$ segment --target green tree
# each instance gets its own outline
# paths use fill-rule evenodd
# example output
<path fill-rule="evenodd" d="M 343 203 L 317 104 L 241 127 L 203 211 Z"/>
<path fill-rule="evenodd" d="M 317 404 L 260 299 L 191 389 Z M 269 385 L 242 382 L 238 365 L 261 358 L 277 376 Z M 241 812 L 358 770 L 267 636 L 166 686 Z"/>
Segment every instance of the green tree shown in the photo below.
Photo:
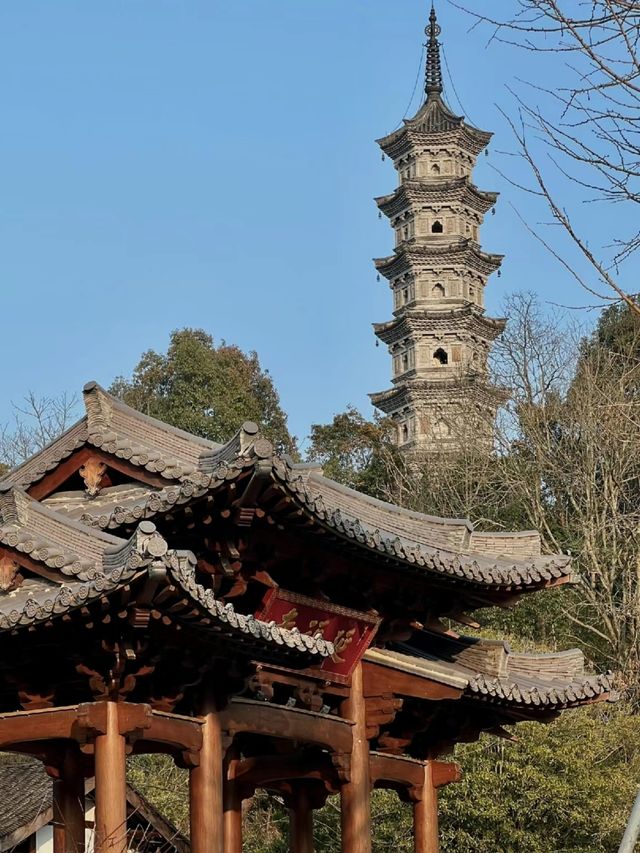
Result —
<path fill-rule="evenodd" d="M 150 350 L 143 354 L 130 379 L 117 377 L 110 390 L 132 407 L 180 428 L 214 441 L 224 442 L 231 438 L 245 420 L 255 421 L 280 452 L 296 453 L 295 439 L 288 432 L 286 416 L 280 405 L 279 397 L 268 371 L 262 369 L 256 352 L 244 353 L 239 347 L 223 342 L 216 346 L 211 335 L 203 330 L 187 328 L 173 331 L 166 354 Z"/>
<path fill-rule="evenodd" d="M 311 441 L 307 456 L 310 461 L 321 463 L 325 476 L 375 497 L 386 497 L 391 473 L 401 462 L 393 438 L 394 427 L 389 419 L 378 418 L 372 422 L 366 419 L 353 407 L 348 407 L 346 411 L 336 415 L 331 423 L 325 425 L 313 424 L 311 430 Z"/>

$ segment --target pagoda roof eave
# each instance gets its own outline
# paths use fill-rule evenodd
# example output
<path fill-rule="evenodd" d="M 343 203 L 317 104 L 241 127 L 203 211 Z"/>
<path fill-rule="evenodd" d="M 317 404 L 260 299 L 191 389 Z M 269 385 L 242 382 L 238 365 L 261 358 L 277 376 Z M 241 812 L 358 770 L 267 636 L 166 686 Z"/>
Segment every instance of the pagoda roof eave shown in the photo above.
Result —
<path fill-rule="evenodd" d="M 493 134 L 475 127 L 466 121 L 463 116 L 457 116 L 438 95 L 427 100 L 413 118 L 403 120 L 402 126 L 376 140 L 380 148 L 393 159 L 402 154 L 402 143 L 409 137 L 414 136 L 420 139 L 427 139 L 431 140 L 454 133 L 462 134 L 465 140 L 477 154 L 490 142 Z"/>
<path fill-rule="evenodd" d="M 510 397 L 509 389 L 482 380 L 476 374 L 467 376 L 448 376 L 436 381 L 432 378 L 427 379 L 414 377 L 410 381 L 379 392 L 373 392 L 368 395 L 373 405 L 388 415 L 396 411 L 404 405 L 407 399 L 423 398 L 426 393 L 430 397 L 440 394 L 446 395 L 450 398 L 458 392 L 463 393 L 469 389 L 476 389 L 491 398 L 498 405 L 504 404 Z"/>
<path fill-rule="evenodd" d="M 487 212 L 497 201 L 500 193 L 480 190 L 465 176 L 450 180 L 431 180 L 427 181 L 413 180 L 404 181 L 393 193 L 374 199 L 380 210 L 390 218 L 396 215 L 403 209 L 412 203 L 427 200 L 435 196 L 445 201 L 455 201 L 468 204 L 474 209 L 483 214 Z"/>
<path fill-rule="evenodd" d="M 467 323 L 466 329 L 471 324 L 481 334 L 490 340 L 495 340 L 505 328 L 507 322 L 505 318 L 493 318 L 486 316 L 482 310 L 470 303 L 464 306 L 443 310 L 427 309 L 407 310 L 400 316 L 386 322 L 372 324 L 376 336 L 384 343 L 388 345 L 404 337 L 426 323 L 436 324 L 440 326 L 449 322 L 460 322 Z"/>
<path fill-rule="evenodd" d="M 442 262 L 466 264 L 472 266 L 480 272 L 488 275 L 500 268 L 504 255 L 483 252 L 475 242 L 462 237 L 458 242 L 429 244 L 415 242 L 402 244 L 391 256 L 374 259 L 374 264 L 377 270 L 388 279 L 395 277 L 405 268 L 413 263 L 431 261 L 436 259 Z"/>

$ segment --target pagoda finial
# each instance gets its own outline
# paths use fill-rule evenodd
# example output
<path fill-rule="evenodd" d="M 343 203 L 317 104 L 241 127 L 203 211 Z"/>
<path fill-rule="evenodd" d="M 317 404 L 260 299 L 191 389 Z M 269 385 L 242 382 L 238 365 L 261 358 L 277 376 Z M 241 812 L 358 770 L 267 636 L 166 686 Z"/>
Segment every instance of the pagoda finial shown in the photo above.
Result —
<path fill-rule="evenodd" d="M 437 22 L 436 14 L 434 6 L 432 1 L 431 11 L 428 25 L 425 30 L 428 37 L 426 66 L 425 91 L 428 96 L 441 94 L 443 89 L 442 82 L 442 75 L 440 55 L 440 45 L 437 37 L 440 33 L 441 29 Z"/>

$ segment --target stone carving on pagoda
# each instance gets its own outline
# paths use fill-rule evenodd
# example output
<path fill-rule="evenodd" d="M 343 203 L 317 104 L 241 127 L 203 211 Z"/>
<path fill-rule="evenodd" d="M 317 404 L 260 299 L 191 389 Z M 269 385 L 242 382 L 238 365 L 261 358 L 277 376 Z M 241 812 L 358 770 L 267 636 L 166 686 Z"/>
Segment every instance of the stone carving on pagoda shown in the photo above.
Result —
<path fill-rule="evenodd" d="M 498 194 L 479 190 L 471 180 L 477 157 L 488 144 L 492 134 L 476 129 L 454 114 L 444 102 L 438 25 L 433 7 L 427 29 L 426 99 L 417 114 L 396 131 L 377 141 L 385 155 L 392 160 L 399 176 L 399 187 L 391 194 L 375 199 L 382 214 L 388 217 L 395 234 L 395 254 L 375 261 L 379 274 L 388 280 L 393 296 L 393 320 L 374 324 L 375 335 L 388 347 L 392 362 L 392 388 L 370 395 L 373 404 L 396 422 L 398 445 L 410 455 L 457 450 L 467 445 L 470 438 L 477 447 L 490 449 L 497 408 L 506 397 L 504 390 L 490 384 L 488 358 L 492 344 L 504 328 L 505 320 L 487 317 L 484 312 L 484 291 L 490 274 L 498 269 L 503 256 L 483 252 L 479 243 L 482 220 L 495 203 Z"/>

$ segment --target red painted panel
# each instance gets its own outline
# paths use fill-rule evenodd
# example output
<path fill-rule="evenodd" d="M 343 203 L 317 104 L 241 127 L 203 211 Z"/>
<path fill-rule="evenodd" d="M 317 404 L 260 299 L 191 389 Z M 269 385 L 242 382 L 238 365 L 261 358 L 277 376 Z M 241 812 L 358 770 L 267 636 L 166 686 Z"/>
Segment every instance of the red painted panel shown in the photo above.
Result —
<path fill-rule="evenodd" d="M 302 634 L 319 635 L 336 646 L 334 654 L 326 659 L 318 669 L 338 677 L 341 681 L 349 678 L 355 667 L 371 643 L 381 621 L 379 617 L 342 607 L 320 600 L 298 595 L 280 588 L 272 588 L 266 593 L 260 607 L 255 615 L 259 620 L 275 622 L 278 626 L 291 629 L 296 627 Z"/>

